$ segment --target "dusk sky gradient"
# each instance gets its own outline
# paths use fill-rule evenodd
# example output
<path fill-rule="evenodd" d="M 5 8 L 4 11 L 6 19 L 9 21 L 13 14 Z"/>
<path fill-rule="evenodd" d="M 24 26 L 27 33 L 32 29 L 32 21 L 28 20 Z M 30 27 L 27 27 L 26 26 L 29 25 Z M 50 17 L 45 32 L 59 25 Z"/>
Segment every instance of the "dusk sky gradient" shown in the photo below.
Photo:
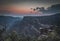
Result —
<path fill-rule="evenodd" d="M 49 7 L 51 7 L 51 5 L 60 4 L 60 0 L 0 0 L 0 12 L 3 12 L 1 13 L 5 12 L 9 12 L 19 14 L 38 14 L 40 12 L 34 11 L 30 8 L 43 7 L 46 9 Z"/>

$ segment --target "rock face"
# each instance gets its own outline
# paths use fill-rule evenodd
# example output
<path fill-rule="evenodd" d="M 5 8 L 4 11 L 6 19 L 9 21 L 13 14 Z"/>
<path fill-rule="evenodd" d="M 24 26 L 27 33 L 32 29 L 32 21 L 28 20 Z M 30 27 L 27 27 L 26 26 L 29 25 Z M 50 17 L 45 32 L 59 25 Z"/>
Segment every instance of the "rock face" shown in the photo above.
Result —
<path fill-rule="evenodd" d="M 24 18 L 19 17 L 15 17 L 9 16 L 0 16 L 0 25 L 7 26 L 7 29 L 11 28 L 11 27 L 15 25 L 13 24 L 17 24 L 15 23 L 19 21 L 19 22 Z"/>
<path fill-rule="evenodd" d="M 49 29 L 52 25 L 60 25 L 60 13 L 57 14 L 49 16 L 26 16 L 22 19 L 23 18 L 18 18 L 14 17 L 16 18 L 12 17 L 0 16 L 0 21 L 1 19 L 0 24 L 8 23 L 7 24 L 9 25 L 7 26 L 9 30 L 7 31 L 11 31 L 15 30 L 19 33 L 24 34 L 26 36 L 37 36 L 41 34 L 40 29 L 43 28 L 41 29 L 45 28 Z M 8 22 L 8 20 L 9 20 L 9 21 Z M 12 25 L 12 26 L 11 27 L 11 25 Z"/>
<path fill-rule="evenodd" d="M 13 28 L 19 33 L 21 33 L 25 35 L 32 36 L 36 35 L 36 36 L 40 35 L 41 31 L 40 33 L 40 28 L 49 28 L 53 25 L 59 25 L 60 23 L 60 13 L 57 14 L 49 16 L 25 16 L 21 22 L 20 21 L 16 22 L 16 24 L 11 28 L 15 27 Z"/>

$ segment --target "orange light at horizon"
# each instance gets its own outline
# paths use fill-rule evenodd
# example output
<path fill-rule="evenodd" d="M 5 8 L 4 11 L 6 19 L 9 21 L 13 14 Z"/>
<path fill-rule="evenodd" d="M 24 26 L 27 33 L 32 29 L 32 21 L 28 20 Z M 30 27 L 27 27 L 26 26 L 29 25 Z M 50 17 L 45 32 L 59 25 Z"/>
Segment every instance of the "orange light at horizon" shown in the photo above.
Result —
<path fill-rule="evenodd" d="M 10 6 L 6 7 L 0 8 L 0 10 L 4 10 L 14 13 L 26 14 L 33 13 L 34 14 L 36 12 L 34 11 L 29 8 L 18 7 L 20 8 L 12 6 L 8 7 Z"/>
<path fill-rule="evenodd" d="M 20 13 L 24 14 L 25 13 L 26 14 L 33 13 L 34 15 L 35 11 L 34 11 L 29 8 L 19 8 L 13 7 L 12 9 L 11 7 L 11 12 Z"/>

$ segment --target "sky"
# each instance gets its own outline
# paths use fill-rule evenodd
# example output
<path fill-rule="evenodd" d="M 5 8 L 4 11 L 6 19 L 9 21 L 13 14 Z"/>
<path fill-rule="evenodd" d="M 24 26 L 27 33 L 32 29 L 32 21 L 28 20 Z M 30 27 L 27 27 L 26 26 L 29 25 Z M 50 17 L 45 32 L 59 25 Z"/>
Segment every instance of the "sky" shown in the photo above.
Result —
<path fill-rule="evenodd" d="M 55 5 L 57 6 L 58 3 L 60 6 L 60 0 L 0 0 L 0 13 L 2 16 L 2 14 L 5 15 L 6 14 L 11 15 L 9 14 L 13 15 L 14 14 L 19 15 L 23 14 L 22 15 L 26 14 L 27 15 L 31 15 L 29 14 L 34 15 L 44 14 L 45 13 L 46 9 L 48 13 L 49 12 L 49 14 L 51 10 L 49 11 L 48 10 L 51 9 L 51 8 L 54 4 Z M 42 9 L 43 6 L 44 11 L 43 13 L 43 10 L 39 10 Z M 39 7 L 41 9 L 38 9 L 36 8 Z M 49 8 L 49 9 L 47 10 L 47 8 Z M 3 13 L 4 13 L 5 14 L 3 14 Z"/>

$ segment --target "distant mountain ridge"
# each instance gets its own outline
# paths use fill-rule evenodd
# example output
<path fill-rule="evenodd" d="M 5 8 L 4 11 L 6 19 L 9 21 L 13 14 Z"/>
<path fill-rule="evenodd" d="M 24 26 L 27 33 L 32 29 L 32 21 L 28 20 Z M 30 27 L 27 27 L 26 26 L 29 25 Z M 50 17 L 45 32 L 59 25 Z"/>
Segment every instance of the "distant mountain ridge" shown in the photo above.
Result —
<path fill-rule="evenodd" d="M 34 16 L 28 16 L 24 17 L 24 20 L 28 21 L 31 20 L 29 21 L 34 20 L 38 19 L 40 23 L 45 24 L 56 24 L 56 26 L 59 22 L 60 24 L 60 13 L 58 13 L 53 15 L 47 16 L 39 16 L 41 17 L 37 16 L 36 17 Z"/>
<path fill-rule="evenodd" d="M 15 27 L 15 28 L 17 31 L 18 32 L 22 33 L 26 35 L 30 35 L 28 36 L 32 35 L 32 36 L 40 34 L 39 33 L 39 29 L 43 23 L 44 24 L 45 24 L 49 26 L 50 25 L 60 25 L 60 13 L 57 13 L 57 14 L 49 16 L 25 16 L 21 22 L 16 22 L 18 23 L 14 25 L 16 26 L 12 26 Z M 16 28 L 16 27 L 17 27 L 18 28 Z"/>
<path fill-rule="evenodd" d="M 0 25 L 3 25 L 8 27 L 6 28 L 11 28 L 11 27 L 15 25 L 13 24 L 17 24 L 15 23 L 22 20 L 23 19 L 19 17 L 7 16 L 0 16 Z"/>
<path fill-rule="evenodd" d="M 15 30 L 19 33 L 23 33 L 22 34 L 30 36 L 39 35 L 40 31 L 39 32 L 40 29 L 39 28 L 44 26 L 42 24 L 46 25 L 44 24 L 49 25 L 47 27 L 50 25 L 60 25 L 60 13 L 58 13 L 50 16 L 24 16 L 24 18 L 23 19 L 18 17 L 14 17 L 6 16 L 0 16 L 0 24 L 8 24 L 7 28 L 8 26 L 8 31 L 10 31 L 10 32 L 14 30 Z"/>

